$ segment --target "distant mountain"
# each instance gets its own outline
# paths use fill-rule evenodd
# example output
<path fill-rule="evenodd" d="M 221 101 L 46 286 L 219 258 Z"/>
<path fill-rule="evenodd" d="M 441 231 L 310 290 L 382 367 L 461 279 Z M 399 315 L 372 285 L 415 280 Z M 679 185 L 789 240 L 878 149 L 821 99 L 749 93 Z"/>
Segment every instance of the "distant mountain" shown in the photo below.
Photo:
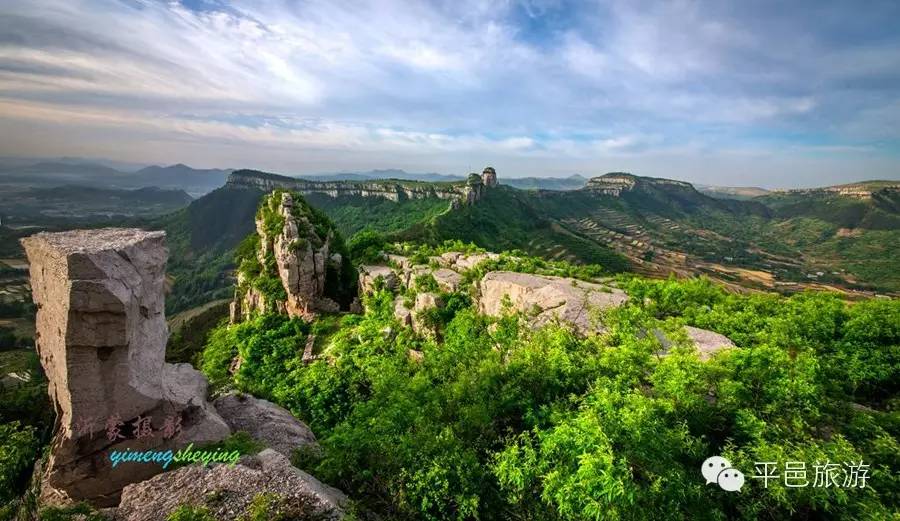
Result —
<path fill-rule="evenodd" d="M 125 179 L 128 174 L 124 173 L 103 165 L 84 163 L 71 163 L 43 161 L 29 164 L 7 166 L 0 168 L 0 174 L 5 178 L 13 178 L 26 180 L 39 181 L 101 182 L 106 181 L 118 182 Z"/>
<path fill-rule="evenodd" d="M 33 163 L 24 163 L 14 160 L 0 162 L 0 184 L 10 184 L 22 187 L 31 187 L 69 185 L 90 186 L 102 188 L 131 189 L 147 187 L 182 190 L 195 197 L 201 196 L 224 184 L 230 171 L 221 169 L 195 169 L 183 164 L 178 164 L 166 167 L 156 166 L 145 167 L 135 172 L 124 172 L 101 164 L 91 163 L 85 160 L 70 160 L 59 161 L 41 161 Z"/>
<path fill-rule="evenodd" d="M 731 187 L 703 185 L 695 185 L 697 190 L 712 197 L 738 199 L 746 200 L 766 195 L 771 191 L 758 187 Z"/>
<path fill-rule="evenodd" d="M 63 186 L 52 188 L 45 188 L 33 189 L 21 194 L 21 197 L 30 198 L 43 202 L 62 202 L 86 204 L 95 204 L 99 201 L 108 200 L 146 204 L 158 204 L 176 207 L 188 205 L 193 200 L 184 190 L 173 190 L 154 187 L 146 187 L 134 190 L 106 189 L 75 185 L 77 186 Z"/>
<path fill-rule="evenodd" d="M 336 181 L 341 180 L 350 181 L 383 180 L 391 179 L 430 182 L 460 182 L 465 180 L 467 176 L 459 175 L 452 175 L 433 173 L 410 173 L 400 169 L 377 169 L 365 172 L 306 175 L 296 176 L 304 179 L 315 181 Z M 544 177 L 531 177 L 519 178 L 501 177 L 500 183 L 522 189 L 571 190 L 582 188 L 588 180 L 580 175 L 573 175 L 565 178 Z"/>
<path fill-rule="evenodd" d="M 136 185 L 145 186 L 154 186 L 164 188 L 177 188 L 194 195 L 203 195 L 223 185 L 232 170 L 216 169 L 195 169 L 181 163 L 165 167 L 157 166 L 150 166 L 137 171 L 133 176 L 132 182 Z"/>
<path fill-rule="evenodd" d="M 563 178 L 557 178 L 549 177 L 545 178 L 539 177 L 511 178 L 505 178 L 501 179 L 501 184 L 512 186 L 516 188 L 523 189 L 557 190 L 560 191 L 582 189 L 586 184 L 588 179 L 580 175 L 576 174 L 571 176 Z"/>

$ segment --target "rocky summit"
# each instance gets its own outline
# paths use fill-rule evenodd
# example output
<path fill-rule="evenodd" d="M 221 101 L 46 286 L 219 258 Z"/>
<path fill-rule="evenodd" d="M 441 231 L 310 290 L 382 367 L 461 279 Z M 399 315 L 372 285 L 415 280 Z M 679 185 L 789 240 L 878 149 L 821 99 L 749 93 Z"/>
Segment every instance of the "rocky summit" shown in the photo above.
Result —
<path fill-rule="evenodd" d="M 238 286 L 230 311 L 232 323 L 238 322 L 254 314 L 274 311 L 294 317 L 313 318 L 316 312 L 334 312 L 340 309 L 339 300 L 348 280 L 340 281 L 345 272 L 343 243 L 326 217 L 316 214 L 300 196 L 295 197 L 291 192 L 277 191 L 264 198 L 256 219 L 256 232 L 252 249 L 242 261 L 238 271 Z"/>

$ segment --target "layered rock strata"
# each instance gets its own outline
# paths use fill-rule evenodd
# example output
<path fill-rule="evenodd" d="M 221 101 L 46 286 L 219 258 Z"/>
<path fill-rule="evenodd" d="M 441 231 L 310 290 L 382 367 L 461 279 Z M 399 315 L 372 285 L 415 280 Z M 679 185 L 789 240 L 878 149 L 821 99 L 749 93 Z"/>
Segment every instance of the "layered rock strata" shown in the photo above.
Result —
<path fill-rule="evenodd" d="M 166 449 L 193 442 L 200 443 L 219 440 L 231 433 L 227 425 L 206 400 L 207 380 L 188 364 L 166 364 L 164 360 L 168 331 L 164 311 L 165 267 L 168 253 L 163 232 L 149 232 L 136 229 L 104 229 L 38 234 L 22 241 L 29 259 L 33 297 L 38 309 L 36 320 L 36 342 L 40 360 L 49 381 L 48 390 L 58 416 L 58 424 L 42 483 L 42 503 L 61 504 L 84 500 L 98 506 L 116 505 L 122 486 L 148 478 L 161 471 L 160 465 L 112 465 L 107 454 L 112 450 Z"/>
<path fill-rule="evenodd" d="M 449 185 L 445 186 L 412 182 L 392 181 L 333 181 L 317 182 L 250 170 L 239 170 L 230 174 L 227 182 L 227 186 L 259 189 L 268 192 L 279 189 L 289 190 L 304 194 L 323 194 L 332 197 L 350 196 L 382 198 L 397 202 L 407 199 L 416 199 L 433 198 L 455 200 L 465 195 L 462 186 Z"/>

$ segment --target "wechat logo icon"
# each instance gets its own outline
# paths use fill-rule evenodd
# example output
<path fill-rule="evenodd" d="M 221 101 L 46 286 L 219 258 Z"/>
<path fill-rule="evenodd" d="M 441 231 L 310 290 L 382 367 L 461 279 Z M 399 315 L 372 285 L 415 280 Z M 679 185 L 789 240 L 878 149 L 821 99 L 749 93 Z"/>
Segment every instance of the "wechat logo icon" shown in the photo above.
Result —
<path fill-rule="evenodd" d="M 713 456 L 705 460 L 701 467 L 701 472 L 707 483 L 716 483 L 724 490 L 730 492 L 740 491 L 745 482 L 745 477 L 742 472 L 732 467 L 728 460 L 720 456 Z"/>

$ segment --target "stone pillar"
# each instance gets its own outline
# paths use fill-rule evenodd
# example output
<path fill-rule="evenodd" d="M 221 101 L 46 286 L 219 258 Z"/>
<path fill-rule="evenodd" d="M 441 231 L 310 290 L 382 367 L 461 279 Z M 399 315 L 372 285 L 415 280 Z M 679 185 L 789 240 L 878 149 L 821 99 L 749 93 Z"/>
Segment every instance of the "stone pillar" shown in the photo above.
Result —
<path fill-rule="evenodd" d="M 483 170 L 482 177 L 484 186 L 489 188 L 498 185 L 496 170 L 492 167 L 488 166 Z"/>
<path fill-rule="evenodd" d="M 164 309 L 165 266 L 168 254 L 164 232 L 151 232 L 135 229 L 101 229 L 39 234 L 22 240 L 29 260 L 33 298 L 37 306 L 36 346 L 49 382 L 48 390 L 58 415 L 58 423 L 42 485 L 42 500 L 49 504 L 64 504 L 85 499 L 97 506 L 114 506 L 124 485 L 145 479 L 161 471 L 160 465 L 141 463 L 121 463 L 113 469 L 108 455 L 110 450 L 165 450 L 196 442 L 216 441 L 231 431 L 206 400 L 207 381 L 188 364 L 166 364 L 164 360 L 168 333 Z M 151 435 L 138 437 L 133 424 L 140 418 L 150 418 Z M 178 421 L 182 430 L 179 436 L 163 437 L 164 421 Z M 115 419 L 123 437 L 110 440 L 107 436 L 107 425 Z"/>

